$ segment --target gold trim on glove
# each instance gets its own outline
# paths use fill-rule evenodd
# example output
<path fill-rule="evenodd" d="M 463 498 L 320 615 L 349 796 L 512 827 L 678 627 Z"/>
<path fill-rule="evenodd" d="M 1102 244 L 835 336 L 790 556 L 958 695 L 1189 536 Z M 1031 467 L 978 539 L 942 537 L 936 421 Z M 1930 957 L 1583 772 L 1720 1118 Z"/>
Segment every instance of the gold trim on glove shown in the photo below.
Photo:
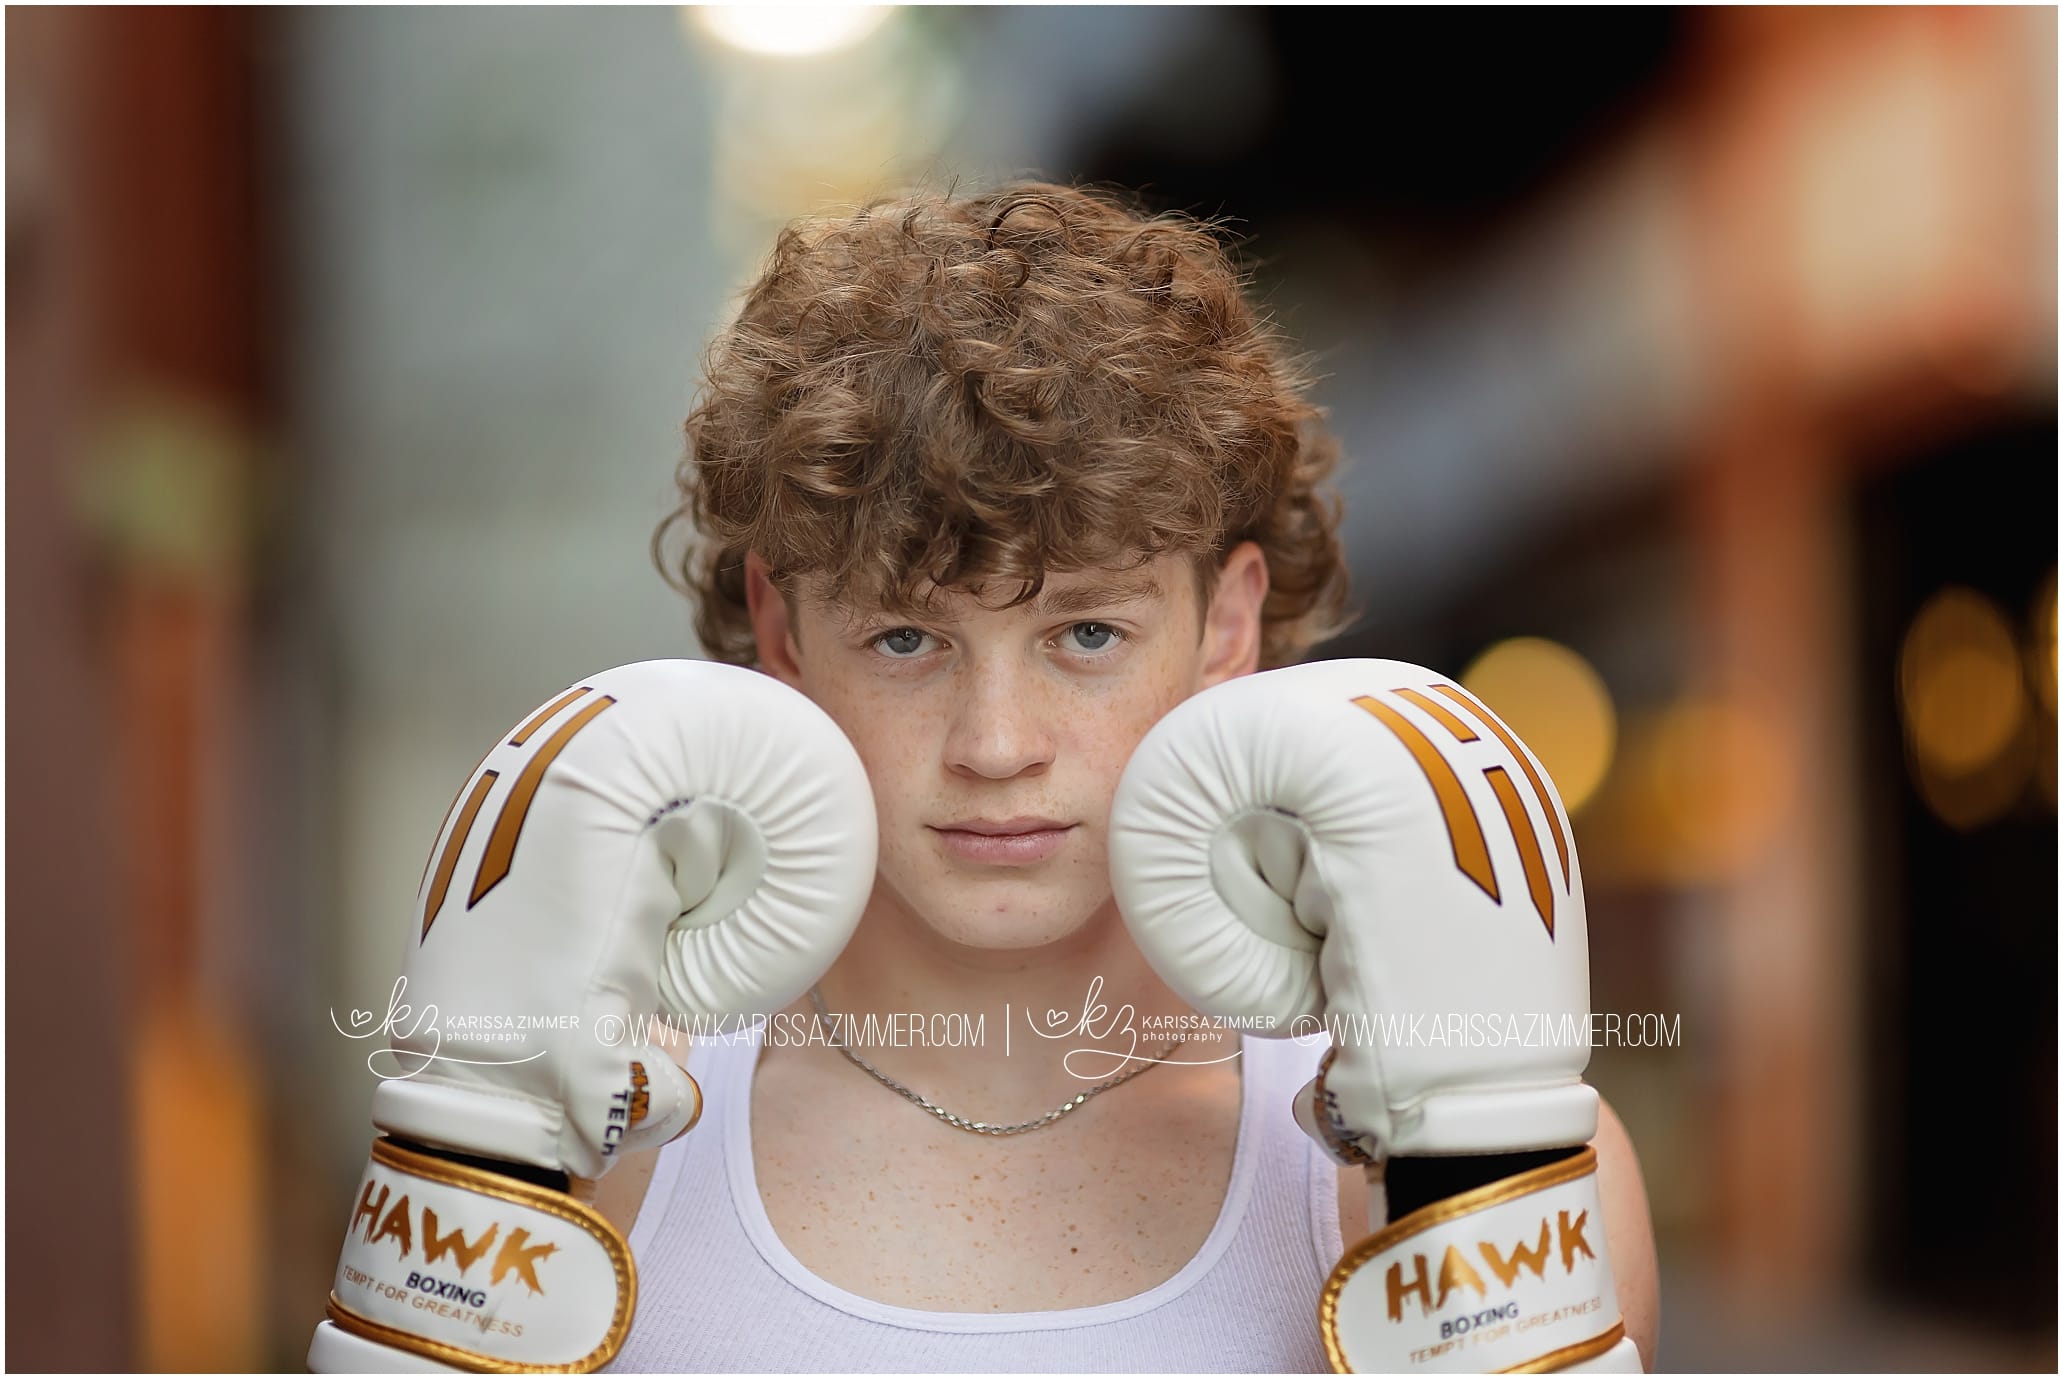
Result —
<path fill-rule="evenodd" d="M 1618 1344 L 1626 1334 L 1622 1321 L 1597 1337 L 1563 1347 L 1530 1361 L 1496 1372 L 1503 1373 L 1541 1373 L 1561 1370 L 1604 1353 Z"/>
<path fill-rule="evenodd" d="M 1369 694 L 1351 701 L 1385 725 L 1416 761 L 1434 792 L 1446 825 L 1456 867 L 1493 901 L 1503 903 L 1484 832 L 1453 765 L 1424 732 L 1391 705 Z"/>
<path fill-rule="evenodd" d="M 1454 765 L 1429 737 L 1399 711 L 1372 695 L 1362 695 L 1351 701 L 1383 723 L 1414 757 L 1433 789 L 1443 816 L 1457 867 L 1494 901 L 1504 903 L 1483 830 Z M 1554 936 L 1556 900 L 1543 850 L 1519 792 L 1505 768 L 1490 764 L 1483 771 L 1520 853 L 1530 896 L 1550 938 Z M 1525 751 L 1498 719 L 1465 691 L 1451 684 L 1435 683 L 1430 688 L 1481 721 L 1505 747 L 1528 781 L 1548 824 L 1561 866 L 1564 889 L 1573 885 L 1568 843 L 1552 796 Z M 1477 743 L 1481 737 L 1465 720 L 1420 689 L 1402 685 L 1389 691 L 1427 714 L 1458 742 Z"/>
<path fill-rule="evenodd" d="M 1551 795 L 1528 754 L 1501 721 L 1481 702 L 1460 687 L 1445 683 L 1431 686 L 1435 691 L 1473 711 L 1509 751 L 1527 777 L 1546 817 L 1557 851 L 1565 888 L 1572 884 L 1568 842 Z"/>

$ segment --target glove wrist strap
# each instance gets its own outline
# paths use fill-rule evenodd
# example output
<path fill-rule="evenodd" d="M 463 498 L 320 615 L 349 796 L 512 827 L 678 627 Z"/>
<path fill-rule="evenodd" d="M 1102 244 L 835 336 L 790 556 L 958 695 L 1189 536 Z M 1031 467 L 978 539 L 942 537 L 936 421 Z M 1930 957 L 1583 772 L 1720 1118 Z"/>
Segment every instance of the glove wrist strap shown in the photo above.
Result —
<path fill-rule="evenodd" d="M 375 1140 L 354 1206 L 328 1306 L 330 1320 L 354 1335 L 462 1369 L 491 1372 L 517 1370 L 588 1372 L 609 1363 L 626 1337 L 636 1298 L 635 1272 L 626 1240 L 602 1215 L 569 1195 L 476 1166 L 439 1157 L 384 1139 Z"/>
<path fill-rule="evenodd" d="M 1404 1216 L 1349 1248 L 1324 1286 L 1319 1312 L 1321 1332 L 1334 1372 L 1437 1372 L 1538 1371 L 1570 1368 L 1620 1347 L 1624 1331 L 1603 1233 L 1594 1150 L 1586 1146 L 1553 1163 L 1444 1199 Z"/>

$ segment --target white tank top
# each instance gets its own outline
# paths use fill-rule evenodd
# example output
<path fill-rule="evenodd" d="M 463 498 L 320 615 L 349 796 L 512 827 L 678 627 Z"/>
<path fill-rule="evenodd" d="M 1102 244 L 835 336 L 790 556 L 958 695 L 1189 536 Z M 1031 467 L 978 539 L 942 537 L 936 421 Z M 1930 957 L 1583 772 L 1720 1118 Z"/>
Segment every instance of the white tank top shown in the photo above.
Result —
<path fill-rule="evenodd" d="M 706 1096 L 703 1119 L 693 1132 L 663 1149 L 630 1238 L 640 1280 L 634 1324 L 611 1370 L 703 1372 L 1218 1372 L 1323 1373 L 1329 1369 L 1316 1323 L 1320 1287 L 1342 1252 L 1335 1165 L 1298 1129 L 1290 1109 L 1292 1095 L 1314 1075 L 1326 1041 L 1306 1044 L 1243 1035 L 1241 1114 L 1230 1184 L 1213 1228 L 1197 1253 L 1173 1277 L 1133 1297 L 1085 1308 L 1009 1313 L 936 1312 L 883 1304 L 834 1286 L 806 1269 L 776 1236 L 757 1188 L 750 1133 L 750 1090 L 762 1038 L 758 1029 L 746 1036 L 694 1043 L 687 1064 Z"/>

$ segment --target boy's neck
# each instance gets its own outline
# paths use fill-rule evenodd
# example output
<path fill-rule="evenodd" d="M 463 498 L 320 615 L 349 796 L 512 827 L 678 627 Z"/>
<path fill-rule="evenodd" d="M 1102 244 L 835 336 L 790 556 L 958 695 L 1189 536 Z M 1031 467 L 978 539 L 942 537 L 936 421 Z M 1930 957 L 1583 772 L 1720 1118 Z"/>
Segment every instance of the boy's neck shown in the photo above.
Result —
<path fill-rule="evenodd" d="M 1028 1106 L 1027 1117 L 1093 1085 L 1141 1065 L 1114 1057 L 1129 1052 L 1150 1059 L 1183 1034 L 1190 1036 L 1170 1061 L 1202 1062 L 1229 1057 L 1238 1049 L 1237 1034 L 1215 1029 L 1178 1028 L 1168 1017 L 1194 1015 L 1194 1010 L 1159 979 L 1127 933 L 1111 901 L 1078 931 L 1060 942 L 1030 949 L 979 949 L 951 943 L 878 892 L 847 948 L 818 985 L 827 1010 L 840 1018 L 840 1035 L 871 1014 L 886 1037 L 889 1016 L 903 1016 L 895 1042 L 854 1049 L 872 1065 L 953 1111 L 973 1100 L 984 1106 Z M 928 1042 L 932 1030 L 964 1041 L 945 1048 Z M 814 1011 L 806 995 L 797 1009 Z"/>

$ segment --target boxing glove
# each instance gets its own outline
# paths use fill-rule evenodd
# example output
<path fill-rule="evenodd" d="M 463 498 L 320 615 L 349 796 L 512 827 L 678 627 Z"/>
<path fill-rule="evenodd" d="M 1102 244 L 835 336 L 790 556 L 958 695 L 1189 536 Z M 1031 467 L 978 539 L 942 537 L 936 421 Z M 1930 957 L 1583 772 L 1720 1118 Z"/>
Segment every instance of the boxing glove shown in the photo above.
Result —
<path fill-rule="evenodd" d="M 1319 1320 L 1335 1369 L 1413 1371 L 1639 1366 L 1624 1334 L 1604 1242 L 1595 1176 L 1596 1093 L 1581 1081 L 1588 1058 L 1588 956 L 1582 882 L 1570 824 L 1545 770 L 1502 721 L 1453 680 L 1404 662 L 1344 660 L 1305 664 L 1225 681 L 1180 704 L 1148 733 L 1128 763 L 1112 804 L 1110 849 L 1114 896 L 1143 954 L 1168 985 L 1205 1013 L 1271 1022 L 1281 1036 L 1323 1029 L 1333 1043 L 1294 1109 L 1299 1121 L 1338 1162 L 1368 1166 L 1383 1227 L 1348 1251 L 1324 1289 Z"/>
<path fill-rule="evenodd" d="M 826 970 L 852 933 L 874 881 L 877 832 L 870 788 L 858 755 L 834 722 L 801 693 L 757 672 L 710 662 L 650 660 L 591 675 L 539 708 L 490 750 L 455 800 L 426 865 L 386 1032 L 391 1061 L 372 1097 L 377 1140 L 354 1201 L 327 1314 L 310 1347 L 310 1369 L 599 1369 L 621 1347 L 635 1304 L 635 1270 L 623 1237 L 580 1196 L 623 1155 L 684 1133 L 700 1114 L 700 1089 L 647 1035 L 653 1016 L 744 1017 L 786 1006 Z"/>

